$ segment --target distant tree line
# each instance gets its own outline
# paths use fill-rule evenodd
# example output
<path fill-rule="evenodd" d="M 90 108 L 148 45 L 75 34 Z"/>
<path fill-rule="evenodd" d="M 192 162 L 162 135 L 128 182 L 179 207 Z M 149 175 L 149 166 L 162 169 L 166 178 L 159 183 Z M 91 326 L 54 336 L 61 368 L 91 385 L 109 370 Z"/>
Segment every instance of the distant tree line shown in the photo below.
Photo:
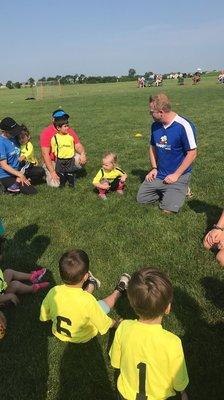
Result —
<path fill-rule="evenodd" d="M 116 82 L 135 81 L 138 77 L 143 76 L 147 79 L 153 74 L 152 70 L 144 73 L 145 74 L 137 74 L 135 68 L 130 68 L 127 75 L 117 76 L 114 75 L 110 76 L 87 76 L 83 74 L 65 75 L 66 76 L 57 75 L 54 77 L 43 77 L 35 81 L 35 79 L 31 77 L 26 82 L 20 83 L 22 82 L 12 82 L 11 80 L 7 80 L 6 87 L 10 89 L 25 87 L 27 86 L 32 87 L 39 84 L 51 85 L 56 84 L 67 85 L 82 84 L 86 83 L 90 84 L 99 83 L 111 83 Z M 185 77 L 190 77 L 193 75 L 190 73 L 181 73 Z M 172 73 L 162 74 L 164 80 Z M 0 83 L 0 86 L 2 86 L 2 83 Z M 181 72 L 176 72 L 179 74 Z"/>

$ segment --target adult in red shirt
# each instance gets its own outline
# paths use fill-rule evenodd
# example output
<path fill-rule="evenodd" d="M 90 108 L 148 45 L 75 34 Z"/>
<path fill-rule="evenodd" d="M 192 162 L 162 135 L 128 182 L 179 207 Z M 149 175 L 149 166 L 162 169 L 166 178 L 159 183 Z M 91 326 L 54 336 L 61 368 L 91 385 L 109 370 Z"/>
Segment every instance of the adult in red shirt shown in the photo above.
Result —
<path fill-rule="evenodd" d="M 51 150 L 51 140 L 53 136 L 57 133 L 56 127 L 52 124 L 45 128 L 43 130 L 40 135 L 40 146 L 43 159 L 43 166 L 45 170 L 46 174 L 46 181 L 49 186 L 54 187 L 59 187 L 60 183 L 60 179 L 55 171 L 55 158 Z M 75 158 L 75 162 L 77 169 L 81 169 L 85 165 L 87 160 L 85 150 L 83 145 L 81 144 L 76 132 L 71 128 L 69 128 L 68 133 L 74 138 L 74 142 L 76 153 Z M 54 111 L 52 115 L 52 122 L 59 119 L 62 118 L 69 118 L 69 115 L 61 109 Z"/>

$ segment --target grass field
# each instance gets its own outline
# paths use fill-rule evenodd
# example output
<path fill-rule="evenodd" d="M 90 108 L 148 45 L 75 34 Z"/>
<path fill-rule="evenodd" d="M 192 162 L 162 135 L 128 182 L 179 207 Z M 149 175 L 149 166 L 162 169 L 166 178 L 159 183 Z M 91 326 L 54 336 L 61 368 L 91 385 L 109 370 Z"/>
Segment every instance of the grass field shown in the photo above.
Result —
<path fill-rule="evenodd" d="M 223 318 L 224 296 L 223 270 L 216 264 L 213 254 L 205 252 L 202 246 L 203 235 L 217 220 L 223 208 L 223 153 L 222 138 L 223 130 L 224 88 L 213 78 L 203 78 L 199 86 L 192 86 L 192 81 L 187 79 L 184 86 L 178 86 L 176 81 L 165 81 L 162 90 L 171 97 L 174 110 L 195 122 L 198 132 L 198 158 L 195 162 L 191 185 L 194 197 L 187 201 L 179 215 L 162 215 L 157 206 L 141 206 L 136 203 L 136 192 L 149 167 L 147 151 L 149 125 L 151 121 L 148 112 L 148 96 L 161 90 L 156 88 L 137 89 L 135 83 L 127 83 L 69 86 L 64 88 L 62 93 L 47 93 L 42 101 L 24 101 L 30 94 L 30 89 L 0 90 L 0 119 L 8 115 L 30 126 L 33 142 L 38 152 L 38 134 L 50 121 L 51 112 L 61 106 L 70 114 L 71 125 L 76 129 L 87 151 L 88 156 L 87 175 L 77 180 L 75 191 L 68 188 L 62 190 L 52 189 L 44 185 L 38 186 L 38 195 L 33 197 L 1 195 L 1 215 L 7 228 L 8 237 L 4 266 L 30 272 L 37 264 L 48 268 L 51 284 L 59 283 L 58 258 L 67 248 L 81 248 L 89 254 L 92 272 L 102 281 L 102 287 L 96 294 L 97 298 L 101 298 L 114 288 L 115 283 L 123 271 L 130 273 L 144 265 L 158 267 L 169 273 L 173 283 L 175 295 L 172 314 L 164 320 L 164 326 L 182 338 L 190 377 L 188 392 L 191 400 L 222 400 L 224 391 L 223 369 L 224 365 L 224 322 Z M 115 400 L 114 374 L 108 359 L 108 349 L 111 339 L 109 334 L 84 345 L 74 345 L 61 343 L 51 336 L 49 329 L 38 321 L 40 304 L 46 292 L 33 296 L 21 297 L 21 304 L 16 308 L 7 309 L 8 326 L 6 338 L 0 343 L 0 400 L 85 400 Z M 100 166 L 102 155 L 107 150 L 118 152 L 120 165 L 128 174 L 127 190 L 122 198 L 115 194 L 110 195 L 107 202 L 100 201 L 92 189 L 91 180 Z M 125 318 L 132 318 L 133 314 L 128 305 L 127 299 L 121 299 L 113 315 Z M 134 138 L 135 132 L 142 132 L 142 138 Z"/>

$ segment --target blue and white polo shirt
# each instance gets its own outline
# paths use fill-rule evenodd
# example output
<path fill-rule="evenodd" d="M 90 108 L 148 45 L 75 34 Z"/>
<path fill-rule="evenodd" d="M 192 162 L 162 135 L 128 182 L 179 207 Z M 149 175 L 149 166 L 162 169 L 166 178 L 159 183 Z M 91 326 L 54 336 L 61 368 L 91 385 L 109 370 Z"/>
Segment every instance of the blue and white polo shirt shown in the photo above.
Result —
<path fill-rule="evenodd" d="M 192 150 L 197 148 L 196 139 L 196 129 L 192 122 L 188 121 L 187 119 L 180 116 L 176 115 L 173 121 L 168 125 L 164 125 L 160 122 L 153 122 L 151 130 L 151 139 L 150 144 L 155 147 L 157 158 L 157 167 L 158 169 L 157 178 L 162 180 L 168 175 L 174 173 L 177 169 L 182 163 L 188 151 Z M 185 173 L 191 172 L 192 169 L 190 165 L 184 172 Z"/>

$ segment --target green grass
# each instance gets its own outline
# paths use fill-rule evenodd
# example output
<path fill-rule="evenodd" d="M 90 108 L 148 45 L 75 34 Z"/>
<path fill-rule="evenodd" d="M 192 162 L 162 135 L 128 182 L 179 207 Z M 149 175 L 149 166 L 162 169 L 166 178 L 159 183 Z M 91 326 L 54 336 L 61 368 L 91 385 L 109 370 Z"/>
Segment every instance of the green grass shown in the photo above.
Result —
<path fill-rule="evenodd" d="M 224 385 L 223 380 L 223 319 L 224 293 L 223 270 L 216 264 L 213 254 L 205 252 L 202 246 L 202 239 L 205 232 L 216 221 L 223 208 L 223 126 L 224 88 L 216 83 L 216 77 L 204 78 L 198 86 L 192 86 L 192 80 L 186 80 L 184 86 L 178 86 L 176 81 L 165 81 L 162 90 L 171 97 L 174 110 L 194 121 L 198 130 L 198 158 L 195 162 L 191 186 L 195 197 L 187 201 L 180 214 L 164 216 L 156 206 L 141 206 L 136 203 L 136 194 L 142 178 L 148 169 L 147 145 L 150 120 L 148 113 L 148 95 L 157 92 L 157 88 L 137 89 L 135 83 L 84 85 L 63 88 L 61 95 L 57 92 L 48 92 L 42 101 L 24 101 L 31 94 L 29 89 L 11 90 L 0 90 L 0 118 L 10 116 L 30 126 L 33 142 L 38 152 L 38 133 L 49 123 L 51 112 L 61 106 L 70 114 L 72 126 L 76 129 L 88 152 L 87 176 L 78 180 L 76 190 L 56 190 L 43 185 L 39 186 L 37 196 L 31 198 L 24 196 L 1 196 L 1 215 L 7 228 L 8 240 L 6 248 L 4 267 L 13 267 L 18 270 L 29 271 L 37 265 L 48 267 L 51 285 L 59 283 L 58 262 L 59 256 L 68 248 L 82 248 L 89 254 L 92 272 L 102 281 L 102 287 L 95 295 L 100 299 L 112 290 L 120 274 L 124 271 L 131 273 L 141 266 L 148 265 L 160 268 L 169 273 L 174 286 L 175 294 L 172 314 L 164 320 L 164 326 L 182 338 L 190 377 L 188 392 L 191 400 L 223 400 Z M 8 326 L 6 338 L 0 343 L 0 369 L 1 373 L 0 396 L 1 400 L 67 400 L 72 399 L 115 400 L 113 371 L 108 360 L 108 347 L 112 337 L 108 334 L 85 345 L 64 344 L 51 336 L 48 329 L 38 321 L 40 304 L 45 292 L 34 296 L 22 296 L 19 307 L 7 309 Z M 128 174 L 127 190 L 122 198 L 114 194 L 109 195 L 107 203 L 100 201 L 92 189 L 91 181 L 100 166 L 102 155 L 107 150 L 118 152 L 120 165 Z M 126 299 L 120 301 L 115 312 L 120 317 L 133 317 Z M 143 138 L 134 138 L 135 131 L 143 133 Z"/>

